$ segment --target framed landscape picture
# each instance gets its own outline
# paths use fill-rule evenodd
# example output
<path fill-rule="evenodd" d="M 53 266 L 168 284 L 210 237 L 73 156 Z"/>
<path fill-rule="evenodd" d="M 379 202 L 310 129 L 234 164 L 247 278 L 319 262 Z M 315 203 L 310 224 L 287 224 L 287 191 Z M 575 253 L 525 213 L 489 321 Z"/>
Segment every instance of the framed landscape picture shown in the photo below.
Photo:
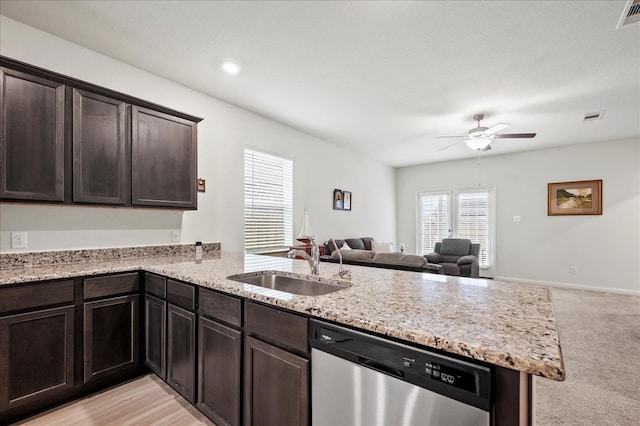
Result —
<path fill-rule="evenodd" d="M 590 180 L 588 181 L 562 182 L 548 183 L 548 215 L 602 215 L 602 180 Z"/>

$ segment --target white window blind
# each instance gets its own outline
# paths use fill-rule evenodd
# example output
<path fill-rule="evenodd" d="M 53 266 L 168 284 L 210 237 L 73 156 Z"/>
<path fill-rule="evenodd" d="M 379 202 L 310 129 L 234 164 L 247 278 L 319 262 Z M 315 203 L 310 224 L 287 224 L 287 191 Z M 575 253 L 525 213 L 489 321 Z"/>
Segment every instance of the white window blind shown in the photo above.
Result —
<path fill-rule="evenodd" d="M 292 222 L 292 208 L 293 164 L 291 160 L 256 151 L 245 149 L 244 154 L 244 229 L 245 251 L 250 252 L 257 252 L 281 249 L 291 244 L 293 231 Z"/>
<path fill-rule="evenodd" d="M 479 261 L 480 266 L 489 266 L 488 247 L 489 249 L 489 223 L 489 192 L 485 190 L 458 194 L 458 202 L 457 235 L 461 238 L 465 238 L 480 244 Z"/>
<path fill-rule="evenodd" d="M 435 247 L 435 243 L 450 236 L 450 193 L 446 192 L 442 193 L 420 193 L 419 198 L 420 230 L 421 234 L 420 238 L 422 254 L 432 253 Z"/>

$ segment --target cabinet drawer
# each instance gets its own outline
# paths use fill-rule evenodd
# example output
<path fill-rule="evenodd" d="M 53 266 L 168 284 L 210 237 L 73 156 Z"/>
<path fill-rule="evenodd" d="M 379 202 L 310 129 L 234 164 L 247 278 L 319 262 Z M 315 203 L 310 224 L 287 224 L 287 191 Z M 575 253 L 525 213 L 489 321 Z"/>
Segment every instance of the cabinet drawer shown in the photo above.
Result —
<path fill-rule="evenodd" d="M 251 334 L 262 337 L 267 340 L 285 347 L 294 349 L 303 353 L 308 353 L 308 322 L 307 318 L 272 308 L 249 302 L 246 305 L 246 314 L 245 322 L 247 331 Z"/>
<path fill-rule="evenodd" d="M 156 275 L 148 273 L 145 273 L 145 291 L 148 293 L 164 299 L 166 298 L 166 278 Z"/>
<path fill-rule="evenodd" d="M 64 303 L 72 303 L 74 300 L 74 284 L 72 280 L 37 284 L 28 284 L 16 287 L 4 288 L 0 288 L 0 313 L 22 310 Z"/>
<path fill-rule="evenodd" d="M 200 288 L 199 291 L 199 313 L 241 328 L 241 306 L 242 302 L 240 299 Z"/>
<path fill-rule="evenodd" d="M 84 279 L 84 299 L 90 299 L 113 295 L 123 294 L 135 292 L 139 290 L 139 281 L 138 272 L 132 273 L 122 274 L 100 277 Z"/>
<path fill-rule="evenodd" d="M 179 282 L 167 278 L 167 300 L 172 303 L 183 308 L 193 311 L 195 310 L 195 287 L 191 285 Z"/>

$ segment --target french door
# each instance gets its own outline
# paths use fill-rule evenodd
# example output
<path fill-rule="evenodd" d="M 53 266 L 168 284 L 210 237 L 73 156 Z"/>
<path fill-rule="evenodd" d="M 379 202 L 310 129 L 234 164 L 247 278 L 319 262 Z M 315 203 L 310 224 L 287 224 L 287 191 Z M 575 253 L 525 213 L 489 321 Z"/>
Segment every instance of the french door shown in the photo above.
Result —
<path fill-rule="evenodd" d="M 417 248 L 422 255 L 433 252 L 435 243 L 445 238 L 465 238 L 480 244 L 479 262 L 481 270 L 481 276 L 493 276 L 493 255 L 494 203 L 493 190 L 489 188 L 476 188 L 472 189 L 462 189 L 422 192 L 418 194 L 418 234 Z"/>

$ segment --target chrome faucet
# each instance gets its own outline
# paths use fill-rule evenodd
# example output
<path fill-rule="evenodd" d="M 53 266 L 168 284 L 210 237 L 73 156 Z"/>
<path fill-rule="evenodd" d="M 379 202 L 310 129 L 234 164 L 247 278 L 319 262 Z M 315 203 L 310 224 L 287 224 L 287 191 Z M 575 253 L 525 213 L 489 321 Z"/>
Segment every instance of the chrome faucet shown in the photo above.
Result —
<path fill-rule="evenodd" d="M 292 250 L 287 253 L 287 257 L 291 259 L 295 258 L 296 256 L 300 256 L 304 258 L 308 262 L 311 269 L 311 275 L 319 275 L 320 252 L 315 239 L 311 238 L 311 256 L 306 251 L 297 249 Z"/>
<path fill-rule="evenodd" d="M 339 271 L 338 273 L 339 277 L 343 277 L 349 273 L 349 271 L 344 269 L 343 268 L 343 261 L 340 249 L 335 242 L 334 238 L 330 238 L 329 241 L 333 243 L 335 248 L 335 250 L 338 254 L 339 260 Z"/>

